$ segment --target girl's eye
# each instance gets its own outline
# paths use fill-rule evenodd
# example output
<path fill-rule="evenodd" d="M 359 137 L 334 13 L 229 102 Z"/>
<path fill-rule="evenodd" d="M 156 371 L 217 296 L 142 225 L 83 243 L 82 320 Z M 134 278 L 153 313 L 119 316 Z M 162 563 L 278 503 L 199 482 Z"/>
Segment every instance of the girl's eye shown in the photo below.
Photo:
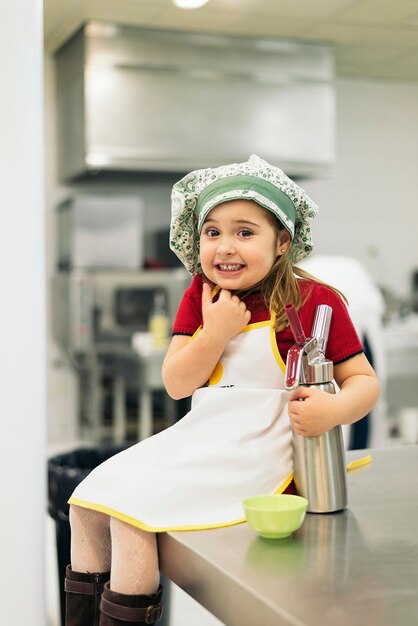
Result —
<path fill-rule="evenodd" d="M 252 236 L 253 232 L 248 229 L 241 229 L 238 234 L 239 234 L 240 237 L 244 237 L 244 238 Z"/>
<path fill-rule="evenodd" d="M 219 235 L 219 231 L 216 229 L 212 227 L 208 227 L 205 231 L 206 236 L 211 237 L 215 237 Z"/>

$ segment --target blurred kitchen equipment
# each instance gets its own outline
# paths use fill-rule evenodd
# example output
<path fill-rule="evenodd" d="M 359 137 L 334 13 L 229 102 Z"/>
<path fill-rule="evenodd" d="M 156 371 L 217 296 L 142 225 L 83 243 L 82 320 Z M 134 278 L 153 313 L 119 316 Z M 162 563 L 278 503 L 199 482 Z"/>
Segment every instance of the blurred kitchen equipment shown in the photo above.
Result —
<path fill-rule="evenodd" d="M 384 339 L 383 344 L 387 361 L 387 412 L 392 436 L 400 436 L 401 442 L 410 443 L 417 443 L 418 433 L 418 387 L 417 382 L 418 360 L 418 314 L 411 314 L 410 316 L 397 320 L 393 319 L 385 326 L 383 335 Z"/>
<path fill-rule="evenodd" d="M 343 438 L 341 426 L 339 425 L 317 437 L 306 437 L 293 433 L 294 475 L 297 492 L 308 500 L 308 511 L 315 513 L 327 513 L 343 509 L 347 504 L 346 470 Z M 289 351 L 287 358 L 285 384 L 286 389 L 291 390 L 299 386 L 313 387 L 328 393 L 336 393 L 333 381 L 333 363 L 324 357 L 333 310 L 327 305 L 321 305 L 317 307 L 310 338 L 304 341 L 304 335 L 293 305 L 286 305 L 286 312 L 296 343 Z"/>
<path fill-rule="evenodd" d="M 110 439 L 117 444 L 128 439 L 128 398 L 134 412 L 136 427 L 132 437 L 142 439 L 151 435 L 155 426 L 155 401 L 159 398 L 163 404 L 161 417 L 168 423 L 175 421 L 177 408 L 165 392 L 161 374 L 164 350 L 152 348 L 146 355 L 132 347 L 132 337 L 139 333 L 148 333 L 151 313 L 156 293 L 164 294 L 171 326 L 184 291 L 190 282 L 190 276 L 185 269 L 171 270 L 139 271 L 125 270 L 103 271 L 81 270 L 57 273 L 52 280 L 52 317 L 54 338 L 67 356 L 77 375 L 79 407 L 78 424 L 82 437 L 96 443 Z"/>
<path fill-rule="evenodd" d="M 414 270 L 412 274 L 412 308 L 415 313 L 418 313 L 418 270 Z"/>
<path fill-rule="evenodd" d="M 52 278 L 52 325 L 54 338 L 62 349 L 65 360 L 75 369 L 78 386 L 78 424 L 81 436 L 95 443 L 111 438 L 116 444 L 127 439 L 128 413 L 134 411 L 135 423 L 135 437 L 144 438 L 153 433 L 155 401 L 159 400 L 164 418 L 174 421 L 175 409 L 165 393 L 160 371 L 165 351 L 153 348 L 148 355 L 140 354 L 132 344 L 132 337 L 137 333 L 148 333 L 151 315 L 157 293 L 164 299 L 166 308 L 165 328 L 170 328 L 183 294 L 190 282 L 190 276 L 184 268 L 151 271 L 142 269 L 144 258 L 143 216 L 141 200 L 135 196 L 122 196 L 84 193 L 75 195 L 59 205 L 57 212 L 58 233 L 57 270 Z"/>
<path fill-rule="evenodd" d="M 183 267 L 182 263 L 177 256 L 169 247 L 167 242 L 169 241 L 169 228 L 159 229 L 151 233 L 147 239 L 147 243 L 149 239 L 152 249 L 152 255 L 153 259 L 157 260 L 161 267 L 168 268 L 174 268 Z"/>
<path fill-rule="evenodd" d="M 310 175 L 327 171 L 334 160 L 335 102 L 334 49 L 329 44 L 250 37 L 236 37 L 151 29 L 101 22 L 87 22 L 56 53 L 59 177 L 64 180 L 74 180 L 101 172 L 144 171 L 184 173 L 193 169 L 246 160 L 254 152 L 285 170 L 288 175 Z"/>
<path fill-rule="evenodd" d="M 401 437 L 404 442 L 411 444 L 418 444 L 418 407 L 403 407 L 399 412 L 398 416 L 399 424 L 399 432 Z"/>
<path fill-rule="evenodd" d="M 123 269 L 139 269 L 143 267 L 144 257 L 143 211 L 141 199 L 136 196 L 104 194 L 77 194 L 67 199 L 57 207 L 58 241 L 58 258 L 57 263 L 59 271 L 70 271 L 76 269 Z"/>
<path fill-rule="evenodd" d="M 165 293 L 158 290 L 154 292 L 153 305 L 150 313 L 148 326 L 153 348 L 159 350 L 167 348 L 169 340 L 170 330 L 170 320 L 167 309 Z"/>
<path fill-rule="evenodd" d="M 156 292 L 164 294 L 169 318 L 172 323 L 184 291 L 190 283 L 190 276 L 184 268 L 172 270 L 133 271 L 125 270 L 103 271 L 83 270 L 56 273 L 53 278 L 53 325 L 54 337 L 61 346 L 75 353 L 94 351 L 95 344 L 105 341 L 119 341 L 128 346 L 134 333 L 148 331 L 150 317 Z"/>

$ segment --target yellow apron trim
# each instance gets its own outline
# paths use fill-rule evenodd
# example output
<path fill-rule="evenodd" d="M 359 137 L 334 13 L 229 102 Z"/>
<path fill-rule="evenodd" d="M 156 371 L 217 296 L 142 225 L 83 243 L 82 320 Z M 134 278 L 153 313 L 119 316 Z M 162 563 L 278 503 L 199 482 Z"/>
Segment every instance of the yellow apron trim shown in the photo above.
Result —
<path fill-rule="evenodd" d="M 212 529 L 235 525 L 245 522 L 245 518 L 240 519 L 225 523 L 208 525 L 185 526 L 173 527 L 153 527 L 146 524 L 137 519 L 124 514 L 118 511 L 100 504 L 87 502 L 76 498 L 72 498 L 67 502 L 71 505 L 74 505 L 104 513 L 110 516 L 125 522 L 144 531 L 151 532 L 170 532 Z"/>
<path fill-rule="evenodd" d="M 372 463 L 372 459 L 371 455 L 367 455 L 367 456 L 361 458 L 357 460 L 351 462 L 347 465 L 346 470 L 347 472 L 350 471 L 360 468 Z"/>
<path fill-rule="evenodd" d="M 137 519 L 122 513 L 109 507 L 96 503 L 92 503 L 72 497 L 68 500 L 68 504 L 100 512 L 127 523 L 142 530 L 149 532 L 174 532 L 200 530 L 208 530 L 227 527 L 243 523 L 247 520 L 244 517 L 233 521 L 215 524 L 203 525 L 180 526 L 176 527 L 153 527 L 146 524 Z M 293 473 L 287 477 L 273 493 L 282 493 L 287 486 L 289 485 L 293 478 Z"/>
<path fill-rule="evenodd" d="M 281 494 L 287 488 L 294 478 L 294 473 L 292 472 L 281 484 L 275 491 L 274 494 Z"/>
<path fill-rule="evenodd" d="M 270 341 L 273 354 L 280 368 L 284 373 L 286 369 L 286 366 L 281 355 L 277 346 L 275 326 L 276 315 L 274 311 L 271 312 L 271 318 L 269 322 L 270 326 Z"/>
<path fill-rule="evenodd" d="M 270 320 L 265 320 L 267 321 L 263 321 L 251 323 L 245 326 L 238 334 L 250 331 L 254 329 L 265 327 L 270 325 Z"/>
<path fill-rule="evenodd" d="M 137 519 L 124 514 L 118 511 L 100 504 L 87 502 L 76 498 L 70 498 L 68 504 L 101 512 L 127 523 L 142 530 L 149 532 L 173 532 L 182 531 L 203 530 L 207 530 L 231 526 L 245 522 L 245 518 L 240 518 L 234 521 L 216 524 L 204 525 L 169 527 L 153 527 L 146 524 Z"/>
<path fill-rule="evenodd" d="M 202 325 L 200 325 L 196 330 L 193 335 L 189 338 L 189 342 L 193 340 L 198 333 L 202 330 Z"/>

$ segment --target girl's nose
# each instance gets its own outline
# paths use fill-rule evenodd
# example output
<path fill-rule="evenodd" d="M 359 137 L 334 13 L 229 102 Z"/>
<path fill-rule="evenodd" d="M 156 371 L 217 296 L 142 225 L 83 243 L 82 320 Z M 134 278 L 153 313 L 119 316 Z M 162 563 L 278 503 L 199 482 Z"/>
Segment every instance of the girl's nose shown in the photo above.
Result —
<path fill-rule="evenodd" d="M 226 255 L 235 253 L 235 248 L 234 243 L 232 240 L 228 239 L 222 239 L 222 241 L 219 241 L 218 246 L 218 253 Z"/>

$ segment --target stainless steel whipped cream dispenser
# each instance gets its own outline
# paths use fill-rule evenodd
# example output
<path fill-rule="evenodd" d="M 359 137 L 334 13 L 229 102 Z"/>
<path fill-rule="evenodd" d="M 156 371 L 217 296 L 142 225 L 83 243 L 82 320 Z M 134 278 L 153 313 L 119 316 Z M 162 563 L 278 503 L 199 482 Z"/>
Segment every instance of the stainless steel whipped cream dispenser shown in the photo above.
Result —
<path fill-rule="evenodd" d="M 307 437 L 293 434 L 294 475 L 297 492 L 308 499 L 308 511 L 314 513 L 327 513 L 343 509 L 347 504 L 346 468 L 342 429 L 339 425 L 319 436 Z M 296 343 L 289 351 L 286 364 L 285 389 L 292 390 L 299 386 L 313 387 L 328 393 L 336 393 L 333 381 L 333 362 L 325 358 L 325 352 L 333 309 L 327 305 L 319 305 L 316 310 L 310 339 L 305 337 L 298 315 L 293 305 L 286 305 L 286 313 Z"/>

